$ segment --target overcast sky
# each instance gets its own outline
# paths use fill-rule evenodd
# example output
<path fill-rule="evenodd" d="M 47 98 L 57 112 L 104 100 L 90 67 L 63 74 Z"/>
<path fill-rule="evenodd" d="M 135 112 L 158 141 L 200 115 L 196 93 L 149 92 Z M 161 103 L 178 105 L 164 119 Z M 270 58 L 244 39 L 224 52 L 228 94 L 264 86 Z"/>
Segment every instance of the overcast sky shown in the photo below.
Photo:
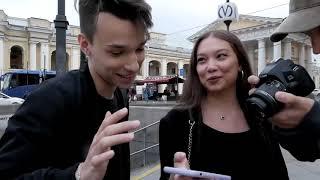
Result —
<path fill-rule="evenodd" d="M 227 1 L 224 0 L 145 0 L 151 5 L 154 24 L 154 28 L 151 30 L 168 34 L 168 45 L 192 47 L 189 44 L 185 39 L 197 31 L 214 21 L 217 17 L 217 6 Z M 57 14 L 57 4 L 58 0 L 0 0 L 0 9 L 3 9 L 8 16 L 25 18 L 34 17 L 46 19 L 52 22 Z M 261 0 L 257 1 L 251 0 L 229 0 L 237 5 L 239 14 L 247 14 L 259 16 L 276 17 L 282 18 L 288 16 L 288 6 L 289 0 Z M 78 15 L 73 6 L 75 0 L 65 0 L 66 6 L 66 15 L 70 25 L 79 25 Z M 280 7 L 272 8 L 276 6 Z"/>

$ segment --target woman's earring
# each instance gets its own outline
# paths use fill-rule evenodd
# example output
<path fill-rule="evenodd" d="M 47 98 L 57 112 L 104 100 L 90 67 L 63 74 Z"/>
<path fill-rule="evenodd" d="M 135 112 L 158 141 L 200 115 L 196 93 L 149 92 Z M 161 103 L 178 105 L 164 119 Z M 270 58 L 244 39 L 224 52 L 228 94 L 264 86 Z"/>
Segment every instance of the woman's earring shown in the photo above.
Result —
<path fill-rule="evenodd" d="M 244 77 L 244 72 L 245 71 L 241 70 L 241 79 L 245 78 Z"/>
<path fill-rule="evenodd" d="M 88 61 L 89 57 L 87 49 L 85 49 L 85 56 Z"/>

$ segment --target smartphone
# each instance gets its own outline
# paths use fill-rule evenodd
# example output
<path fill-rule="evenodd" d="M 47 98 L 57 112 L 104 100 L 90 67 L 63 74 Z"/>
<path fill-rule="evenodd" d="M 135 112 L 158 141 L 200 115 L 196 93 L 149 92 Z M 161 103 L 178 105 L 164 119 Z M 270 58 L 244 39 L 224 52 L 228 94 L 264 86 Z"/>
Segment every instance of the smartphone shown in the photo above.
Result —
<path fill-rule="evenodd" d="M 180 168 L 168 167 L 167 166 L 163 168 L 164 172 L 171 174 L 176 174 L 191 177 L 196 178 L 200 178 L 214 180 L 231 180 L 231 176 L 219 174 L 207 172 L 201 171 L 191 170 L 183 168 Z"/>

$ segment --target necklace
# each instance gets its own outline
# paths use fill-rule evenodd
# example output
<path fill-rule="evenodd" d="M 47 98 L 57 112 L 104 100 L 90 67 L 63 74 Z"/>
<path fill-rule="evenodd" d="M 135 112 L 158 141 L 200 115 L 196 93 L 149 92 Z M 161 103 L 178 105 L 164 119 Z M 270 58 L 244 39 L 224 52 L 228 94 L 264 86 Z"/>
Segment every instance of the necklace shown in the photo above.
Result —
<path fill-rule="evenodd" d="M 221 117 L 219 118 L 221 121 L 225 120 L 225 116 L 221 115 L 223 116 L 219 116 Z"/>

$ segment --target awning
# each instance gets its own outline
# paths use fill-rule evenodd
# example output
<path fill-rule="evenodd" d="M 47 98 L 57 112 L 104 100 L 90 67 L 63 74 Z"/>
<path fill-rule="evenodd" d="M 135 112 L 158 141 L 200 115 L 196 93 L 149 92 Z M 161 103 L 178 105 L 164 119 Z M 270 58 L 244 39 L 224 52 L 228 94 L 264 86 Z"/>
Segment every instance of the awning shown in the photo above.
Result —
<path fill-rule="evenodd" d="M 142 85 L 146 83 L 163 84 L 170 84 L 183 83 L 184 81 L 185 80 L 177 76 L 172 75 L 168 75 L 166 76 L 149 76 L 147 77 L 143 80 L 135 80 L 135 84 L 140 85 Z"/>

